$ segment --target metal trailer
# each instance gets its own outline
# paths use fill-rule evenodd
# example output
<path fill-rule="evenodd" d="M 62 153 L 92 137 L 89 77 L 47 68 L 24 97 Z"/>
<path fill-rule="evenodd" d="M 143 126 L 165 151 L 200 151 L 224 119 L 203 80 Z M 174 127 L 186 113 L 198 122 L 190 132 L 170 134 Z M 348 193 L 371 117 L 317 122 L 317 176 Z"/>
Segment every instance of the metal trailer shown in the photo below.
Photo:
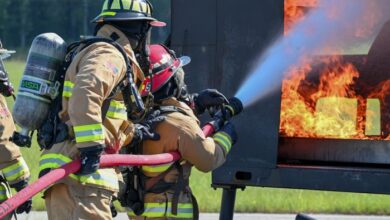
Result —
<path fill-rule="evenodd" d="M 213 187 L 223 189 L 222 207 L 220 213 L 220 219 L 233 219 L 236 190 L 249 186 L 305 189 L 384 194 L 390 193 L 390 143 L 385 141 L 284 138 L 279 135 L 281 91 L 272 94 L 244 111 L 235 122 L 239 132 L 239 142 L 231 151 L 225 164 L 213 172 L 212 179 Z M 283 33 L 284 7 L 284 0 L 199 0 L 195 1 L 183 0 L 171 0 L 171 32 L 167 41 L 178 54 L 184 54 L 192 57 L 192 64 L 185 68 L 190 91 L 197 91 L 206 87 L 217 88 L 228 96 L 232 96 L 246 76 L 258 61 L 259 57 L 275 39 Z M 350 56 L 345 58 L 357 63 L 359 69 L 365 69 L 383 73 L 390 72 L 390 66 L 383 66 L 390 57 L 390 49 L 380 45 L 390 45 L 390 24 L 388 23 L 372 47 L 368 56 Z M 379 74 L 377 78 L 388 79 L 388 75 Z M 367 58 L 368 62 L 363 67 L 360 61 Z"/>

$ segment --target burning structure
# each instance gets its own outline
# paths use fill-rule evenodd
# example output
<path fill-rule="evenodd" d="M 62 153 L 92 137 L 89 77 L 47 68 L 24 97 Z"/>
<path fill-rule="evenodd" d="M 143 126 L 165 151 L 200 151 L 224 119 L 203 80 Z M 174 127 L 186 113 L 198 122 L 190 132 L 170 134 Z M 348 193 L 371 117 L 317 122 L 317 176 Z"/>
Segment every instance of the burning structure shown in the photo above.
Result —
<path fill-rule="evenodd" d="M 390 42 L 390 21 L 384 25 L 372 44 L 367 55 L 323 55 L 309 58 L 298 66 L 291 68 L 284 79 L 282 85 L 282 97 L 281 104 L 279 161 L 289 162 L 294 161 L 315 163 L 321 161 L 346 163 L 388 164 L 390 160 L 386 151 L 390 150 L 390 146 L 387 141 L 390 140 L 389 96 L 390 92 L 390 82 L 388 73 L 390 69 L 386 62 L 390 57 L 390 49 L 385 48 Z M 289 29 L 293 20 L 298 21 L 303 18 L 310 8 L 316 7 L 317 1 L 305 1 L 287 0 L 285 6 L 285 29 Z M 288 11 L 297 11 L 294 16 Z"/>
<path fill-rule="evenodd" d="M 390 22 L 379 26 L 367 21 L 368 27 L 356 28 L 356 36 L 367 36 L 367 29 L 377 28 L 368 43 L 364 43 L 364 48 L 335 48 L 340 50 L 321 51 L 315 56 L 306 56 L 304 61 L 290 68 L 285 78 L 270 74 L 276 82 L 265 77 L 263 81 L 252 81 L 254 87 L 261 87 L 272 83 L 272 89 L 246 109 L 236 122 L 239 131 L 239 142 L 232 150 L 226 163 L 213 173 L 213 187 L 225 189 L 220 219 L 232 219 L 236 189 L 252 186 L 376 193 L 390 193 L 390 188 L 387 183 L 390 179 L 390 143 L 390 117 L 389 113 L 390 95 L 389 64 L 390 54 Z M 246 77 L 244 73 L 251 72 L 258 59 L 259 53 L 266 53 L 270 44 L 283 33 L 287 37 L 292 30 L 294 22 L 304 19 L 305 15 L 319 5 L 320 0 L 247 0 L 245 10 L 237 10 L 237 0 L 200 0 L 194 3 L 172 0 L 172 31 L 170 41 L 172 47 L 179 53 L 190 55 L 194 62 L 187 69 L 187 76 L 191 78 L 190 89 L 195 91 L 207 86 L 220 89 L 228 96 L 233 96 Z M 378 2 L 390 6 L 385 0 L 356 0 L 368 3 Z M 279 60 L 284 58 L 279 58 L 269 66 L 281 66 Z M 368 19 L 378 15 L 370 13 Z M 195 77 L 200 73 L 206 77 Z"/>

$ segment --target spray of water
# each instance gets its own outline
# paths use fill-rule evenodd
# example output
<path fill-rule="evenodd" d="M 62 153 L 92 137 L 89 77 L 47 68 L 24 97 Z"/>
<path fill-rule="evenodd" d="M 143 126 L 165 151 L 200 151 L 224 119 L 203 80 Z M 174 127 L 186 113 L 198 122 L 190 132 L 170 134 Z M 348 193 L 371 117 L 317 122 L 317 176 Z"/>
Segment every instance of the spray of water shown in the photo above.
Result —
<path fill-rule="evenodd" d="M 254 103 L 279 89 L 281 81 L 285 73 L 292 67 L 297 65 L 306 57 L 329 49 L 330 45 L 335 46 L 340 39 L 353 39 L 356 35 L 356 28 L 362 26 L 364 16 L 362 16 L 366 8 L 366 3 L 371 1 L 357 0 L 321 0 L 317 8 L 312 10 L 303 21 L 296 25 L 287 36 L 282 37 L 273 44 L 267 51 L 260 60 L 259 64 L 249 75 L 235 96 L 241 100 L 246 107 Z"/>

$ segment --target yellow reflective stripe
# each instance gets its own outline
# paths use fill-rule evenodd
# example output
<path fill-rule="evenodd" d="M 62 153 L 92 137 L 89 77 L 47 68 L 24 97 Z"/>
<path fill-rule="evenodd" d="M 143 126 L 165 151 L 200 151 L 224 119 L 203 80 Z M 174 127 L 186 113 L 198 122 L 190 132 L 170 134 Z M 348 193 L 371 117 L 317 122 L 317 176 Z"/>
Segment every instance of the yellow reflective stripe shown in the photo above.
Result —
<path fill-rule="evenodd" d="M 119 0 L 113 0 L 112 4 L 111 5 L 111 9 L 110 7 L 111 10 L 116 9 L 121 9 Z"/>
<path fill-rule="evenodd" d="M 139 1 L 133 1 L 133 4 L 132 11 L 139 12 L 141 12 L 142 14 L 140 3 Z"/>
<path fill-rule="evenodd" d="M 107 12 L 103 12 L 98 16 L 115 16 L 116 14 L 116 12 L 105 11 Z"/>
<path fill-rule="evenodd" d="M 10 193 L 7 187 L 6 183 L 0 183 L 0 202 L 1 202 L 8 199 L 10 197 Z"/>
<path fill-rule="evenodd" d="M 130 10 L 131 5 L 131 1 L 129 0 L 122 0 L 123 8 L 125 10 Z"/>
<path fill-rule="evenodd" d="M 62 96 L 68 98 L 70 98 L 72 95 L 72 93 L 70 92 L 63 91 L 63 92 Z"/>
<path fill-rule="evenodd" d="M 151 15 L 151 9 L 149 5 L 147 5 L 147 14 L 150 15 Z"/>
<path fill-rule="evenodd" d="M 74 87 L 74 83 L 73 83 L 70 81 L 65 81 L 64 83 L 64 87 L 74 88 L 72 87 Z"/>
<path fill-rule="evenodd" d="M 13 181 L 18 179 L 24 176 L 29 173 L 29 169 L 24 159 L 22 158 L 15 163 L 3 169 L 2 170 L 3 174 L 7 181 Z"/>
<path fill-rule="evenodd" d="M 40 157 L 40 160 L 55 158 L 57 158 L 65 162 L 66 163 L 72 162 L 72 159 L 68 157 L 61 154 L 57 154 L 51 153 L 49 154 L 45 154 Z"/>
<path fill-rule="evenodd" d="M 367 99 L 366 115 L 365 134 L 365 135 L 370 136 L 377 136 L 381 135 L 381 111 L 380 100 L 378 99 Z"/>
<path fill-rule="evenodd" d="M 107 117 L 114 118 L 118 119 L 127 120 L 127 115 L 126 108 L 124 104 L 118 101 L 113 100 L 110 102 L 110 106 L 107 112 Z"/>
<path fill-rule="evenodd" d="M 145 2 L 140 2 L 141 12 L 146 13 L 147 13 L 147 3 Z"/>
<path fill-rule="evenodd" d="M 169 203 L 168 206 L 167 213 L 167 217 L 174 218 L 188 218 L 192 219 L 193 217 L 193 205 L 190 203 L 179 203 L 178 206 L 177 215 L 172 214 L 172 210 L 171 212 L 172 207 L 172 203 Z"/>
<path fill-rule="evenodd" d="M 141 216 L 147 217 L 150 218 L 162 217 L 165 216 L 166 210 L 166 204 L 164 203 L 145 203 L 144 206 L 145 206 L 145 210 L 143 214 Z M 136 216 L 134 212 L 131 211 L 127 213 L 130 216 Z"/>
<path fill-rule="evenodd" d="M 82 176 L 76 176 L 75 174 L 73 178 L 76 177 L 78 178 L 79 182 L 86 184 L 91 184 L 105 186 L 112 188 L 117 189 L 119 188 L 118 177 L 116 173 L 111 170 L 100 169 L 94 173 L 90 175 Z"/>
<path fill-rule="evenodd" d="M 145 203 L 145 210 L 143 214 L 140 216 L 151 218 L 163 217 L 178 218 L 193 218 L 193 207 L 191 203 L 179 203 L 177 212 L 178 211 L 177 215 L 173 215 L 171 212 L 172 203 L 168 203 L 168 207 L 167 208 L 165 203 Z M 128 213 L 129 216 L 136 216 L 134 212 L 130 211 Z"/>
<path fill-rule="evenodd" d="M 74 83 L 73 83 L 70 81 L 65 81 L 64 84 L 62 96 L 68 98 L 70 98 L 72 95 L 72 91 L 74 87 Z"/>
<path fill-rule="evenodd" d="M 105 3 L 104 1 L 102 11 L 104 11 L 108 9 L 108 6 L 109 0 L 105 0 Z"/>
<path fill-rule="evenodd" d="M 232 142 L 230 138 L 230 136 L 223 132 L 220 132 L 216 133 L 213 137 L 214 141 L 218 142 L 223 147 L 225 148 L 226 152 L 229 152 L 232 146 Z"/>
<path fill-rule="evenodd" d="M 39 168 L 39 170 L 40 172 L 46 169 L 54 169 L 58 168 L 67 163 L 73 162 L 72 161 L 70 158 L 60 154 L 45 154 L 40 157 Z"/>
<path fill-rule="evenodd" d="M 92 125 L 88 125 L 74 126 L 74 130 L 76 139 L 76 142 L 79 143 L 87 142 L 104 140 L 103 127 L 103 125 L 101 124 L 90 124 Z"/>
<path fill-rule="evenodd" d="M 231 111 L 232 115 L 236 115 L 235 114 L 234 108 L 229 105 L 224 106 L 229 109 Z"/>
<path fill-rule="evenodd" d="M 158 165 L 148 166 L 142 166 L 142 171 L 145 172 L 158 173 L 163 172 L 169 169 L 173 164 L 173 162 L 170 163 Z"/>
<path fill-rule="evenodd" d="M 94 173 L 90 175 L 84 176 L 79 176 L 74 174 L 70 174 L 69 177 L 83 184 L 90 184 L 103 186 L 110 187 L 114 189 L 118 189 L 119 187 L 117 176 L 115 172 L 111 170 L 100 169 Z M 63 165 L 72 161 L 69 157 L 67 157 L 61 154 L 46 154 L 41 156 L 39 164 L 39 170 L 41 171 L 47 169 L 55 169 L 60 167 Z"/>

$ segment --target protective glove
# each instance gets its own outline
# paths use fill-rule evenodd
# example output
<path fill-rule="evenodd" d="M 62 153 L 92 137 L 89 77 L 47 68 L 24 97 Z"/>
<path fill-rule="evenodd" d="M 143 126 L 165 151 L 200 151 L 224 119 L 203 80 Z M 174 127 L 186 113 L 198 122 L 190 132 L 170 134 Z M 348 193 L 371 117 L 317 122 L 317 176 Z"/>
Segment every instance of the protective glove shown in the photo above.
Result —
<path fill-rule="evenodd" d="M 110 204 L 111 215 L 113 219 L 114 218 L 118 215 L 118 213 L 115 206 L 114 205 L 113 200 Z"/>
<path fill-rule="evenodd" d="M 80 171 L 77 173 L 80 175 L 88 175 L 92 174 L 98 170 L 100 165 L 100 158 L 102 154 L 104 147 L 100 145 L 99 146 L 95 146 L 86 148 L 80 148 L 79 151 L 80 151 L 81 167 Z"/>
<path fill-rule="evenodd" d="M 12 83 L 8 81 L 4 81 L 0 80 L 0 93 L 4 95 L 5 97 L 9 97 L 13 95 L 14 93 L 14 89 Z"/>
<path fill-rule="evenodd" d="M 157 124 L 165 120 L 167 118 L 164 116 L 162 116 L 160 111 L 159 110 L 155 110 L 150 113 L 147 116 L 141 123 L 135 124 L 135 128 L 134 135 L 133 139 L 129 146 L 132 147 L 136 146 L 143 141 L 147 140 L 151 140 L 156 141 L 160 139 L 160 135 L 154 131 L 157 125 Z"/>
<path fill-rule="evenodd" d="M 202 91 L 198 94 L 193 94 L 194 103 L 195 107 L 195 110 L 198 115 L 203 114 L 206 109 L 212 107 L 217 107 L 223 104 L 227 104 L 229 103 L 226 97 L 216 89 L 207 89 Z"/>
<path fill-rule="evenodd" d="M 223 132 L 229 136 L 232 143 L 230 144 L 233 145 L 237 142 L 238 138 L 238 137 L 234 124 L 230 122 L 227 122 L 220 130 L 219 132 Z"/>
<path fill-rule="evenodd" d="M 32 207 L 32 198 L 30 198 L 16 209 L 16 213 L 19 214 L 26 212 L 27 214 L 31 211 Z M 22 190 L 23 189 L 28 186 L 28 180 L 24 180 L 10 186 L 15 189 L 18 192 Z"/>

